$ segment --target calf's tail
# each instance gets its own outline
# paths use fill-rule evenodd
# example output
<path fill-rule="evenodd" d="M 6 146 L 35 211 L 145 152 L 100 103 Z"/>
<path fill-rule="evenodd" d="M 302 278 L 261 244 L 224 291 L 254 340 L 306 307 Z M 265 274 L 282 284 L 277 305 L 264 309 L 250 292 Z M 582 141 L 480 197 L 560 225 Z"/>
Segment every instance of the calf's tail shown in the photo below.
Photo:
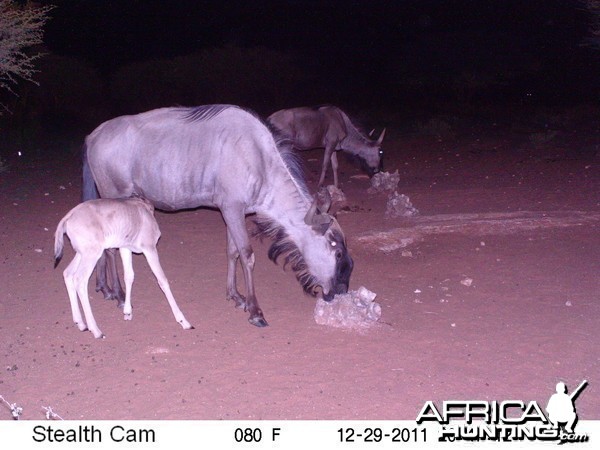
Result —
<path fill-rule="evenodd" d="M 56 230 L 55 234 L 54 253 L 54 268 L 56 268 L 60 262 L 62 258 L 63 254 L 64 240 L 64 236 L 66 229 L 66 225 L 67 221 L 71 214 L 72 213 L 68 213 L 59 223 Z"/>

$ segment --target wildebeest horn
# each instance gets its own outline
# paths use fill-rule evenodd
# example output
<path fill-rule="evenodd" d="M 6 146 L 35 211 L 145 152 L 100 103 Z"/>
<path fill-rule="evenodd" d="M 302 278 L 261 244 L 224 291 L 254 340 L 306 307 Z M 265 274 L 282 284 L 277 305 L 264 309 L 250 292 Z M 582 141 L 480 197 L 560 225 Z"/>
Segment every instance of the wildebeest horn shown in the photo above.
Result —
<path fill-rule="evenodd" d="M 369 137 L 373 137 L 372 136 L 375 131 L 375 129 L 372 129 L 368 134 Z"/>
<path fill-rule="evenodd" d="M 380 145 L 382 143 L 386 130 L 385 128 L 384 128 L 377 141 L 377 144 Z"/>

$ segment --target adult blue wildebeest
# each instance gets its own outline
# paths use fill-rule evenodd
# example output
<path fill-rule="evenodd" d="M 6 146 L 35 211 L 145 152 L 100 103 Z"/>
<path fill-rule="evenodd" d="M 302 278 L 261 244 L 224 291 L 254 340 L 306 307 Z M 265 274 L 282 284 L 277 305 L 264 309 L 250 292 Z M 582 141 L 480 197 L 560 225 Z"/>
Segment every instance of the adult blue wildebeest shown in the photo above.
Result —
<path fill-rule="evenodd" d="M 311 197 L 292 154 L 253 113 L 232 105 L 211 105 L 192 108 L 163 108 L 136 115 L 119 117 L 103 123 L 86 138 L 84 151 L 83 184 L 84 200 L 98 197 L 119 198 L 135 194 L 150 200 L 157 208 L 169 211 L 205 206 L 219 208 L 226 224 L 228 265 L 226 295 L 250 313 L 249 322 L 257 326 L 267 325 L 255 295 L 253 272 L 255 259 L 245 224 L 245 215 L 256 213 L 260 231 L 273 240 L 268 256 L 275 262 L 281 256 L 291 267 L 306 293 L 316 296 L 320 286 L 325 300 L 331 300 L 336 293 L 347 293 L 353 262 L 347 251 L 344 235 L 336 220 L 318 207 Z M 123 299 L 113 253 L 107 252 L 97 265 L 97 290 L 102 290 L 106 298 Z M 247 289 L 245 298 L 237 291 L 235 266 L 240 259 Z M 112 281 L 107 280 L 107 265 Z"/>
<path fill-rule="evenodd" d="M 370 175 L 382 170 L 383 153 L 381 146 L 385 133 L 385 128 L 377 140 L 372 140 L 359 131 L 350 120 L 346 113 L 334 106 L 321 106 L 317 107 L 301 107 L 277 111 L 267 118 L 269 123 L 292 141 L 294 149 L 305 150 L 324 148 L 325 152 L 319 182 L 319 187 L 323 184 L 330 160 L 334 179 L 334 185 L 338 188 L 338 164 L 336 151 L 342 150 L 360 158 L 365 162 Z"/>

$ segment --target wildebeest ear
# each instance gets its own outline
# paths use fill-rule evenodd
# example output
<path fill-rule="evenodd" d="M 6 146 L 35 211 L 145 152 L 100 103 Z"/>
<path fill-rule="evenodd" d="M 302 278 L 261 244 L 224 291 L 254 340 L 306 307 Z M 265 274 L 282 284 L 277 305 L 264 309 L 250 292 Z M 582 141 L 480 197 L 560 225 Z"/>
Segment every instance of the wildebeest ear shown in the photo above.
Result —
<path fill-rule="evenodd" d="M 316 223 L 312 225 L 313 230 L 321 235 L 325 235 L 325 234 L 331 226 L 333 222 L 333 218 L 328 214 L 321 214 L 320 217 L 319 223 Z"/>
<path fill-rule="evenodd" d="M 328 212 L 331 206 L 332 200 L 331 195 L 328 189 L 324 186 L 319 189 L 316 195 L 316 199 L 318 203 L 318 210 L 323 214 Z"/>
<path fill-rule="evenodd" d="M 317 232 L 324 235 L 327 230 L 331 224 L 333 220 L 332 216 L 326 213 L 321 213 L 317 206 L 318 198 L 315 198 L 304 219 L 305 223 L 313 228 Z"/>

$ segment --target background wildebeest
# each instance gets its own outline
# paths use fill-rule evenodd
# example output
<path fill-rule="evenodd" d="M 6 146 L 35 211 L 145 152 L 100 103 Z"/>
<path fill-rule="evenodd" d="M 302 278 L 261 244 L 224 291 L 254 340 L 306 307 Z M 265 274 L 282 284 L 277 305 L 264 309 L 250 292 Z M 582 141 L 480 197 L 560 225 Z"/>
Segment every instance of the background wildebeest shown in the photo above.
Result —
<path fill-rule="evenodd" d="M 302 107 L 279 110 L 268 117 L 268 122 L 285 136 L 291 140 L 293 147 L 297 150 L 307 150 L 319 148 L 324 148 L 325 152 L 319 182 L 319 186 L 323 185 L 330 160 L 334 179 L 334 185 L 338 188 L 338 164 L 336 152 L 341 150 L 358 157 L 366 163 L 366 167 L 370 175 L 382 170 L 383 158 L 383 152 L 381 146 L 385 133 L 385 128 L 376 141 L 361 133 L 351 121 L 346 113 L 334 106 L 320 106 L 316 107 Z"/>

